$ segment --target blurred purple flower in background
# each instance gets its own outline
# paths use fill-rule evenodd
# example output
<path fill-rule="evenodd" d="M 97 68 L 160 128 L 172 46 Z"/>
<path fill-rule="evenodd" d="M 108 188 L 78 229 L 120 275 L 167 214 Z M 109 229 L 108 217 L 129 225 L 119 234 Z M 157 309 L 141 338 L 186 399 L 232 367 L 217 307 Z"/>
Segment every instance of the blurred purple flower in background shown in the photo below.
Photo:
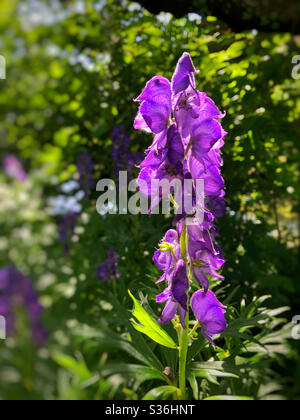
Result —
<path fill-rule="evenodd" d="M 65 252 L 68 253 L 70 248 L 70 242 L 74 233 L 74 231 L 79 215 L 78 213 L 70 213 L 62 218 L 59 222 L 59 230 L 60 240 L 61 242 L 64 246 Z"/>
<path fill-rule="evenodd" d="M 40 304 L 31 280 L 18 271 L 11 265 L 0 270 L 0 315 L 4 317 L 6 322 L 7 335 L 14 335 L 16 332 L 16 324 L 17 314 L 16 309 L 20 307 L 24 309 L 28 318 L 28 322 L 31 330 L 33 340 L 36 346 L 39 347 L 43 346 L 47 340 L 48 334 L 41 322 L 41 317 L 44 309 Z"/>
<path fill-rule="evenodd" d="M 109 250 L 106 258 L 106 262 L 100 265 L 98 269 L 98 277 L 99 277 L 101 281 L 105 282 L 112 281 L 117 278 L 120 278 L 121 275 L 118 269 L 118 261 L 120 257 L 119 254 L 117 254 L 113 248 L 109 248 L 111 249 Z"/>
<path fill-rule="evenodd" d="M 79 181 L 80 185 L 83 190 L 85 194 L 85 197 L 89 197 L 91 190 L 95 188 L 96 183 L 95 179 L 93 177 L 94 163 L 91 156 L 89 153 L 90 152 L 86 152 L 79 155 L 78 154 L 77 163 L 77 172 L 78 170 L 80 176 Z"/>
<path fill-rule="evenodd" d="M 112 155 L 115 165 L 114 174 L 117 179 L 120 171 L 128 170 L 128 177 L 131 178 L 135 166 L 140 163 L 143 158 L 143 154 L 139 153 L 133 154 L 130 150 L 130 146 L 131 140 L 129 135 L 126 131 L 123 125 L 119 125 L 114 127 L 112 133 L 113 144 Z"/>
<path fill-rule="evenodd" d="M 13 155 L 7 155 L 4 159 L 4 171 L 6 175 L 17 180 L 21 182 L 25 181 L 27 177 L 27 175 L 23 168 L 21 161 L 17 156 Z"/>

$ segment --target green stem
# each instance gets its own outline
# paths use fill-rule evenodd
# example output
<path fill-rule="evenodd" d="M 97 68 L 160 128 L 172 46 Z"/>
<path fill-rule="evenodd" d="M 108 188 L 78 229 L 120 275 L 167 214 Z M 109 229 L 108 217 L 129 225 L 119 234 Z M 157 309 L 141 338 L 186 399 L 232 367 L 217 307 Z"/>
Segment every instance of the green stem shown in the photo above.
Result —
<path fill-rule="evenodd" d="M 189 338 L 193 338 L 194 333 L 196 332 L 200 325 L 200 322 L 197 320 L 194 327 L 193 328 L 190 332 L 189 334 Z"/>
<path fill-rule="evenodd" d="M 179 381 L 180 395 L 183 400 L 186 400 L 186 368 L 187 356 L 189 340 L 189 316 L 187 313 L 185 322 L 186 328 L 181 330 L 181 334 L 179 352 Z"/>
<path fill-rule="evenodd" d="M 186 389 L 186 374 L 187 356 L 189 341 L 189 312 L 187 312 L 185 320 L 185 330 L 181 325 L 181 329 L 179 332 L 179 387 L 180 391 L 179 395 L 182 400 L 187 400 Z M 182 232 L 180 240 L 181 254 L 181 258 L 186 261 L 187 259 L 188 237 L 188 230 L 186 224 L 185 224 Z M 190 268 L 188 275 L 190 282 L 192 273 Z M 187 307 L 189 306 L 187 303 Z"/>

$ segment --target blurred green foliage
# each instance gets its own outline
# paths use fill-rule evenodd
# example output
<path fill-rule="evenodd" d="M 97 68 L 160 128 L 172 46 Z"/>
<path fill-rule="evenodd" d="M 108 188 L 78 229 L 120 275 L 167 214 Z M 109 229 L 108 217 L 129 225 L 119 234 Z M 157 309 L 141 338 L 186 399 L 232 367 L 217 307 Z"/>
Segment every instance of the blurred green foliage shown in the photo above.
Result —
<path fill-rule="evenodd" d="M 134 3 L 125 1 L 70 1 L 62 2 L 3 0 L 0 6 L 0 52 L 7 61 L 7 80 L 0 80 L 0 157 L 12 152 L 21 156 L 29 173 L 29 179 L 21 185 L 0 175 L 0 266 L 13 263 L 33 279 L 46 309 L 44 322 L 51 334 L 48 347 L 35 352 L 24 344 L 22 336 L 0 343 L 0 398 L 69 399 L 101 399 L 169 397 L 172 391 L 163 371 L 167 365 L 176 370 L 176 358 L 172 350 L 159 351 L 147 338 L 142 337 L 130 326 L 128 310 L 132 305 L 127 293 L 128 287 L 157 319 L 159 309 L 153 299 L 157 290 L 154 284 L 158 274 L 151 261 L 152 252 L 173 219 L 159 216 L 99 216 L 96 211 L 96 193 L 83 202 L 83 209 L 75 229 L 68 255 L 64 254 L 57 227 L 58 218 L 49 215 L 47 198 L 59 194 L 62 182 L 77 178 L 76 160 L 79 153 L 89 150 L 95 162 L 95 178 L 112 178 L 114 164 L 111 155 L 113 126 L 124 124 L 132 139 L 132 152 L 144 151 L 151 141 L 151 137 L 134 131 L 132 127 L 137 105 L 132 102 L 149 78 L 157 74 L 171 77 L 175 64 L 183 51 L 189 51 L 199 72 L 197 83 L 227 114 L 223 127 L 229 132 L 224 150 L 224 175 L 227 186 L 228 213 L 220 223 L 220 241 L 228 261 L 224 271 L 226 279 L 218 288 L 221 298 L 228 298 L 232 326 L 218 342 L 217 353 L 199 338 L 190 359 L 190 395 L 197 399 L 226 395 L 256 398 L 300 398 L 299 342 L 291 340 L 291 319 L 300 309 L 299 252 L 300 152 L 299 148 L 300 82 L 292 78 L 292 57 L 299 54 L 299 42 L 289 34 L 234 33 L 212 17 L 205 19 L 192 15 L 178 20 L 165 13 L 155 18 Z M 97 269 L 112 245 L 121 256 L 119 268 L 122 274 L 115 290 L 111 284 L 103 285 L 97 277 Z M 280 315 L 288 305 L 290 309 L 283 319 Z M 260 297 L 267 294 L 273 297 L 265 302 Z"/>

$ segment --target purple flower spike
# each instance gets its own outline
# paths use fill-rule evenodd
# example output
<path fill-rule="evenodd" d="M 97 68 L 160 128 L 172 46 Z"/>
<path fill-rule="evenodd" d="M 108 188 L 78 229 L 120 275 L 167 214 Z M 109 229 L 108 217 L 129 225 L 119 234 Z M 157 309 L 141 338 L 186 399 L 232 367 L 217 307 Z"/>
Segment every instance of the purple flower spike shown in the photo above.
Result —
<path fill-rule="evenodd" d="M 226 307 L 220 303 L 213 292 L 209 290 L 205 293 L 205 290 L 200 290 L 192 296 L 191 303 L 192 308 L 195 315 L 201 325 L 202 333 L 207 340 L 214 345 L 214 343 L 212 339 L 213 335 L 219 334 L 223 332 L 227 327 L 227 325 L 224 314 L 226 313 Z"/>
<path fill-rule="evenodd" d="M 221 332 L 227 327 L 224 315 L 226 309 L 209 290 L 209 278 L 224 279 L 220 271 L 225 261 L 222 251 L 216 241 L 218 230 L 214 219 L 223 216 L 226 210 L 225 198 L 225 183 L 221 173 L 223 163 L 221 150 L 224 145 L 224 139 L 227 134 L 218 121 L 226 116 L 205 93 L 197 90 L 194 76 L 197 72 L 189 54 L 185 52 L 179 60 L 171 82 L 160 76 L 156 76 L 148 82 L 145 89 L 136 101 L 142 103 L 135 121 L 135 128 L 155 134 L 153 143 L 146 151 L 146 157 L 140 165 L 140 172 L 138 180 L 138 188 L 143 195 L 151 198 L 150 214 L 164 197 L 175 192 L 174 187 L 163 188 L 168 182 L 181 183 L 180 193 L 183 199 L 181 204 L 177 194 L 174 199 L 178 205 L 173 224 L 177 230 L 169 230 L 154 255 L 153 260 L 158 269 L 165 271 L 157 282 L 167 282 L 167 287 L 157 298 L 157 303 L 166 303 L 160 319 L 160 323 L 170 322 L 178 313 L 183 327 L 185 329 L 185 318 L 188 311 L 188 292 L 190 288 L 187 272 L 187 265 L 192 272 L 195 281 L 203 288 L 192 297 L 192 307 L 201 324 L 203 334 L 212 343 L 212 336 Z M 201 193 L 203 201 L 199 204 L 197 184 L 198 180 L 204 180 L 204 189 Z M 181 235 L 187 229 L 187 244 Z M 161 187 L 158 192 L 158 181 Z"/>
<path fill-rule="evenodd" d="M 104 263 L 100 265 L 98 269 L 98 275 L 99 279 L 105 283 L 108 281 L 109 277 L 109 271 L 107 266 L 106 263 Z"/>

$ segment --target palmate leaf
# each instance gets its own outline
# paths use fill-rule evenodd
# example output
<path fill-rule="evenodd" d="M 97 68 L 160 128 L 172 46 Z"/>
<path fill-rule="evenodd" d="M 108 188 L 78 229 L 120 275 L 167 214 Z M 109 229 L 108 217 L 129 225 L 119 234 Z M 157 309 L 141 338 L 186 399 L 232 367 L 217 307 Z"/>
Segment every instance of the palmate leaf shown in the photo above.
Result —
<path fill-rule="evenodd" d="M 130 378 L 134 378 L 141 384 L 144 382 L 151 380 L 160 380 L 169 384 L 169 380 L 166 375 L 154 368 L 149 367 L 140 365 L 128 364 L 121 364 L 107 364 L 101 373 L 104 377 L 109 376 L 116 374 L 119 374 Z"/>
<path fill-rule="evenodd" d="M 223 333 L 224 337 L 233 337 L 237 339 L 240 343 L 242 343 L 242 339 L 246 341 L 252 342 L 264 348 L 264 344 L 263 344 L 256 338 L 250 335 L 250 334 L 230 330 L 226 331 Z"/>
<path fill-rule="evenodd" d="M 179 389 L 174 386 L 162 386 L 153 389 L 146 394 L 143 398 L 143 400 L 162 400 L 169 399 L 170 396 L 174 394 L 179 392 Z"/>
<path fill-rule="evenodd" d="M 244 328 L 251 328 L 256 327 L 262 325 L 263 321 L 265 323 L 269 320 L 269 316 L 266 314 L 260 314 L 256 316 L 249 319 L 241 318 L 235 320 L 231 322 L 226 332 L 231 331 L 229 330 L 235 331 L 239 331 L 239 329 Z"/>
<path fill-rule="evenodd" d="M 98 351 L 113 351 L 120 350 L 125 352 L 140 362 L 144 363 L 145 365 L 152 366 L 153 362 L 148 356 L 147 351 L 143 353 L 137 349 L 135 347 L 131 342 L 126 339 L 119 336 L 112 331 L 102 331 L 98 329 L 84 325 L 73 330 L 72 333 L 77 336 L 84 340 L 88 339 L 92 340 L 93 344 L 97 347 Z"/>
<path fill-rule="evenodd" d="M 218 382 L 216 378 L 220 377 L 227 378 L 233 378 L 237 379 L 240 378 L 236 375 L 231 373 L 210 369 L 192 369 L 192 374 L 196 377 L 202 378 L 207 380 L 212 383 L 218 385 Z"/>
<path fill-rule="evenodd" d="M 218 385 L 217 377 L 240 379 L 237 375 L 231 372 L 226 372 L 224 369 L 224 362 L 200 363 L 196 362 L 191 364 L 189 369 L 191 375 L 200 378 L 205 379 L 210 382 L 214 384 Z"/>
<path fill-rule="evenodd" d="M 138 330 L 137 332 L 130 324 L 129 330 L 132 340 L 137 351 L 138 351 L 143 354 L 143 356 L 147 358 L 152 366 L 160 371 L 163 371 L 164 368 L 161 362 L 154 353 L 150 347 L 146 342 L 143 335 L 139 334 Z M 155 346 L 157 345 L 153 343 L 154 347 Z"/>
<path fill-rule="evenodd" d="M 132 319 L 132 324 L 135 329 L 146 335 L 154 341 L 166 347 L 173 349 L 177 349 L 177 346 L 174 341 L 160 325 L 150 317 L 150 316 L 144 309 L 141 305 L 134 297 L 129 290 L 129 294 L 132 299 L 134 303 L 134 308 L 132 312 L 133 316 L 138 320 L 140 324 L 138 324 Z"/>
<path fill-rule="evenodd" d="M 134 343 L 134 349 L 141 354 L 149 361 L 148 365 L 155 367 L 162 372 L 164 368 L 161 363 L 141 334 L 140 334 L 133 328 L 131 323 L 127 315 L 128 311 L 127 306 L 125 310 L 125 308 L 113 294 L 109 293 L 107 297 L 108 301 L 113 305 L 115 314 L 117 316 L 118 322 L 121 320 L 128 330 L 130 334 L 131 338 L 130 342 Z M 108 332 L 110 338 L 112 334 L 111 327 Z M 120 339 L 119 335 L 115 335 L 116 339 Z"/>
<path fill-rule="evenodd" d="M 236 365 L 233 361 L 226 360 L 224 361 L 219 361 L 197 362 L 193 362 L 189 367 L 189 373 L 197 377 L 207 378 L 211 383 L 212 381 L 214 384 L 218 377 L 239 379 L 242 376 L 240 370 L 249 366 L 244 364 L 241 366 Z M 209 374 L 209 378 L 205 377 Z M 213 381 L 209 380 L 213 378 Z"/>
<path fill-rule="evenodd" d="M 257 297 L 253 298 L 253 300 L 245 309 L 243 315 L 246 318 L 251 318 L 261 305 L 267 300 L 272 298 L 272 296 L 270 295 L 265 295 L 258 298 Z"/>

